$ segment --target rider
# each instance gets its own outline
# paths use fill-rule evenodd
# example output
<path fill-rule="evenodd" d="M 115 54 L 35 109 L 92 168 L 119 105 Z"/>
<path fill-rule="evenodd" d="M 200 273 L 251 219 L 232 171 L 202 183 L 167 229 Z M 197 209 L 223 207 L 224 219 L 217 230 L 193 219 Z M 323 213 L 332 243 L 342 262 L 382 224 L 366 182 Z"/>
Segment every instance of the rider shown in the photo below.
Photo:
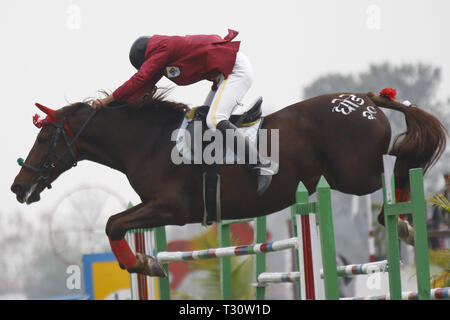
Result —
<path fill-rule="evenodd" d="M 114 101 L 123 101 L 132 102 L 153 89 L 156 83 L 164 76 L 178 85 L 188 85 L 203 80 L 214 82 L 204 104 L 210 106 L 207 118 L 207 124 L 210 129 L 214 130 L 218 129 L 225 137 L 225 130 L 230 129 L 234 131 L 234 135 L 239 142 L 244 141 L 246 159 L 257 159 L 256 164 L 247 164 L 256 172 L 258 180 L 257 194 L 262 194 L 270 185 L 272 176 L 278 172 L 278 164 L 266 158 L 259 155 L 256 147 L 252 142 L 238 131 L 236 127 L 229 120 L 230 115 L 249 89 L 253 80 L 253 72 L 251 64 L 245 55 L 239 51 L 240 41 L 231 41 L 238 35 L 237 31 L 229 29 L 228 34 L 225 38 L 215 35 L 198 35 L 176 36 L 153 35 L 152 37 L 140 37 L 132 45 L 129 56 L 131 64 L 138 70 L 132 77 L 107 97 L 93 102 L 91 107 L 98 109 Z"/>

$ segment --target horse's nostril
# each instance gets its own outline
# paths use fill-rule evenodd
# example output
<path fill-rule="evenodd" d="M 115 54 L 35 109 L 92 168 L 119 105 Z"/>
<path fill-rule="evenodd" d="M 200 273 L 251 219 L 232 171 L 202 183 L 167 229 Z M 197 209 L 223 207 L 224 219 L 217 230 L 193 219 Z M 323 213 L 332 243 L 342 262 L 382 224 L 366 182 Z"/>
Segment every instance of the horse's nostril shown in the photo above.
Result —
<path fill-rule="evenodd" d="M 22 192 L 23 190 L 23 188 L 21 184 L 15 183 L 17 184 L 13 184 L 11 188 L 11 191 L 16 194 L 18 194 Z"/>

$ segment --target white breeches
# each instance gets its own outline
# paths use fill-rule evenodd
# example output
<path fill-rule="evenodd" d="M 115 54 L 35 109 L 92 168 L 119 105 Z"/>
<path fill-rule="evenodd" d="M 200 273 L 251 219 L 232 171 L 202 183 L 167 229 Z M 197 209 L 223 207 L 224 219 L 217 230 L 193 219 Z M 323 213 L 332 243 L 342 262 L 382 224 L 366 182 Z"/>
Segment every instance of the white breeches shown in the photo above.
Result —
<path fill-rule="evenodd" d="M 210 129 L 214 130 L 219 122 L 223 120 L 228 120 L 235 108 L 239 105 L 252 84 L 253 80 L 253 68 L 247 57 L 242 52 L 237 52 L 236 61 L 231 74 L 225 80 L 222 74 L 216 91 L 211 90 L 208 95 L 204 103 L 204 105 L 210 106 L 207 118 L 207 124 Z"/>

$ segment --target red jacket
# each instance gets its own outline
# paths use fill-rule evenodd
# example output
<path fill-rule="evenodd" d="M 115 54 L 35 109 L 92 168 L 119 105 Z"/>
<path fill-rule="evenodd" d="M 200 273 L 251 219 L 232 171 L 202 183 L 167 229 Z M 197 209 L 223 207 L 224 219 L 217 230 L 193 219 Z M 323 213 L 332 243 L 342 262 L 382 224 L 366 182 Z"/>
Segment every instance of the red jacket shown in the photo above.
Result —
<path fill-rule="evenodd" d="M 228 34 L 225 38 L 215 35 L 200 35 L 172 36 L 154 35 L 148 41 L 145 56 L 145 60 L 139 71 L 133 75 L 130 79 L 113 92 L 114 98 L 119 101 L 133 101 L 152 89 L 155 84 L 164 76 L 178 85 L 188 85 L 205 79 L 211 81 L 222 72 L 226 77 L 231 73 L 235 63 L 236 55 L 239 49 L 240 43 L 239 41 L 232 42 L 239 32 L 229 29 Z"/>

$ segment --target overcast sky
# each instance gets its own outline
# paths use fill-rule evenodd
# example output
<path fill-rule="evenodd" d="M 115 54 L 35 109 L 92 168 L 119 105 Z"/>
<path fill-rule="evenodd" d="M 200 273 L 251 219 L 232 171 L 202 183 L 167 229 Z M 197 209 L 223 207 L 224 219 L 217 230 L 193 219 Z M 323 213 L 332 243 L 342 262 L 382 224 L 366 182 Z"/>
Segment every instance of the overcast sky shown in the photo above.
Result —
<path fill-rule="evenodd" d="M 31 120 L 37 109 L 33 106 L 36 101 L 54 108 L 58 108 L 96 94 L 99 89 L 113 90 L 131 76 L 134 71 L 128 60 L 129 47 L 136 37 L 143 35 L 227 34 L 227 27 L 240 31 L 237 40 L 242 41 L 241 50 L 248 56 L 254 67 L 256 81 L 243 102 L 249 103 L 261 94 L 265 100 L 263 106 L 265 115 L 302 99 L 301 89 L 317 77 L 329 72 L 354 73 L 366 70 L 369 64 L 388 61 L 395 64 L 425 62 L 442 68 L 442 85 L 437 98 L 450 96 L 450 48 L 448 39 L 450 28 L 450 0 L 410 1 L 317 0 L 311 1 L 260 1 L 229 0 L 225 1 L 110 1 L 80 1 L 32 0 L 26 1 L 2 1 L 0 5 L 1 72 L 0 85 L 2 95 L 1 158 L 2 177 L 0 181 L 1 211 L 13 212 L 17 208 L 31 213 L 51 209 L 62 195 L 81 185 L 101 185 L 113 187 L 127 199 L 137 203 L 138 198 L 122 174 L 93 163 L 80 163 L 78 167 L 60 177 L 54 184 L 52 190 L 43 192 L 41 202 L 28 206 L 18 204 L 9 189 L 19 169 L 15 161 L 19 157 L 26 157 L 38 132 Z M 169 98 L 194 106 L 202 103 L 211 85 L 205 81 L 186 87 L 177 87 Z M 168 80 L 162 80 L 159 85 L 171 84 Z"/>

